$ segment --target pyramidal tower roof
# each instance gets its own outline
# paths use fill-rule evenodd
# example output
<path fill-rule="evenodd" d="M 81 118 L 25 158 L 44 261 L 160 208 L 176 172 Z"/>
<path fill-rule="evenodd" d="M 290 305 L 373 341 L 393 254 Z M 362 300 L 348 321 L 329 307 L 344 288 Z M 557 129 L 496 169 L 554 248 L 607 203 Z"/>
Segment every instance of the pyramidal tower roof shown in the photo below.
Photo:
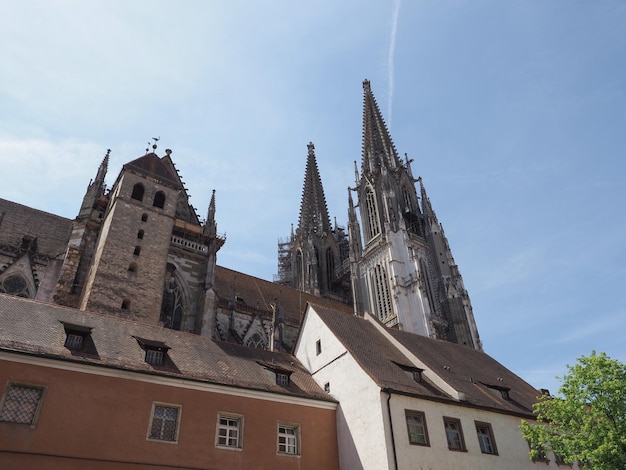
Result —
<path fill-rule="evenodd" d="M 388 130 L 370 86 L 370 82 L 367 79 L 363 81 L 364 99 L 363 110 L 363 131 L 362 154 L 362 172 L 368 174 L 377 171 L 378 168 L 383 166 L 390 170 L 402 165 L 402 164 Z"/>
<path fill-rule="evenodd" d="M 331 228 L 329 215 L 314 150 L 314 145 L 310 142 L 307 146 L 308 152 L 301 204 L 300 215 L 298 227 L 301 233 L 330 233 Z"/>
<path fill-rule="evenodd" d="M 148 153 L 124 165 L 124 169 L 133 171 L 143 175 L 152 177 L 161 182 L 177 189 L 183 189 L 178 175 L 174 174 L 162 160 L 159 156 L 154 153 Z"/>

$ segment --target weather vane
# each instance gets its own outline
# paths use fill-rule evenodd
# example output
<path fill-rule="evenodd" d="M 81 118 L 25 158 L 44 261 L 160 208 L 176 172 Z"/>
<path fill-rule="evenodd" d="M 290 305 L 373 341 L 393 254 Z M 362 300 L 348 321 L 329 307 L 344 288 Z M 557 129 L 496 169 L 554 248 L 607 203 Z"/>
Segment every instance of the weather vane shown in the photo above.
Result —
<path fill-rule="evenodd" d="M 157 148 L 157 143 L 160 139 L 160 137 L 154 137 L 151 139 L 155 142 L 152 145 L 153 152 L 155 152 Z M 149 147 L 145 149 L 147 154 L 149 151 Z M 150 142 L 148 142 L 148 146 L 150 146 Z"/>

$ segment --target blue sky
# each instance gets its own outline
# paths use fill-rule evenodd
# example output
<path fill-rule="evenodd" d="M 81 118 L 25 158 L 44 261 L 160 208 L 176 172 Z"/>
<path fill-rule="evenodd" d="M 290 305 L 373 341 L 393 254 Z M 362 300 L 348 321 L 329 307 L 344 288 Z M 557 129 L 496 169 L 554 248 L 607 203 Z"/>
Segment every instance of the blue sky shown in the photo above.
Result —
<path fill-rule="evenodd" d="M 160 137 L 158 153 L 169 147 L 196 209 L 204 218 L 212 190 L 216 189 L 218 230 L 228 237 L 217 259 L 221 265 L 270 280 L 277 271 L 277 242 L 297 223 L 308 141 L 313 141 L 331 216 L 344 226 L 347 218 L 347 186 L 354 184 L 354 161 L 361 158 L 362 80 L 368 77 L 399 152 L 414 158 L 413 173 L 422 177 L 469 291 L 485 350 L 535 386 L 555 390 L 566 365 L 596 349 L 625 362 L 626 298 L 625 142 L 626 126 L 626 3 L 619 1 L 391 1 L 321 0 L 313 2 L 273 1 L 62 1 L 7 0 L 0 4 L 0 162 L 3 178 L 1 197 L 73 219 L 85 190 L 108 148 L 112 149 L 108 182 L 112 184 L 122 164 L 143 155 L 151 137 Z"/>

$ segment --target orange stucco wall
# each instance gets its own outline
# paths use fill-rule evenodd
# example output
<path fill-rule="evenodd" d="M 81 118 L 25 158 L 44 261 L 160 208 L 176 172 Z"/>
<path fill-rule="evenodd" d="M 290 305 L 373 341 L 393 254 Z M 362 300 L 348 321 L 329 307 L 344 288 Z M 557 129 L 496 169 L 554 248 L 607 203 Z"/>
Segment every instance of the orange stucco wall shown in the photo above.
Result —
<path fill-rule="evenodd" d="M 131 378 L 108 377 L 9 361 L 0 361 L 0 387 L 3 394 L 9 381 L 46 386 L 41 409 L 35 426 L 0 422 L 0 469 L 44 468 L 52 470 L 86 468 L 98 470 L 179 468 L 184 469 L 338 469 L 335 410 L 257 399 L 136 381 Z M 146 440 L 153 402 L 181 405 L 182 409 L 177 443 Z M 215 446 L 216 425 L 219 412 L 233 413 L 244 416 L 242 450 L 222 449 Z M 301 443 L 300 456 L 277 455 L 277 426 L 279 422 L 299 424 Z"/>

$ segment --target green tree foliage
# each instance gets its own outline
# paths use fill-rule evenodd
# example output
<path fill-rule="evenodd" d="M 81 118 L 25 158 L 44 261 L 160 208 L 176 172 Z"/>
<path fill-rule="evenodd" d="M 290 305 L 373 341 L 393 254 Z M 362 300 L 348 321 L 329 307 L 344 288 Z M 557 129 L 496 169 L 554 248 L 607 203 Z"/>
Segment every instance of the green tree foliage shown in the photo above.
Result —
<path fill-rule="evenodd" d="M 521 426 L 522 436 L 531 443 L 531 458 L 540 458 L 542 450 L 551 451 L 563 458 L 565 463 L 579 462 L 581 467 L 596 470 L 609 470 L 626 469 L 626 366 L 618 360 L 612 359 L 603 353 L 597 354 L 593 351 L 589 357 L 580 357 L 576 365 L 567 367 L 569 372 L 561 378 L 562 383 L 556 397 L 542 396 L 534 408 L 539 424 L 533 424 L 523 421 Z"/>

